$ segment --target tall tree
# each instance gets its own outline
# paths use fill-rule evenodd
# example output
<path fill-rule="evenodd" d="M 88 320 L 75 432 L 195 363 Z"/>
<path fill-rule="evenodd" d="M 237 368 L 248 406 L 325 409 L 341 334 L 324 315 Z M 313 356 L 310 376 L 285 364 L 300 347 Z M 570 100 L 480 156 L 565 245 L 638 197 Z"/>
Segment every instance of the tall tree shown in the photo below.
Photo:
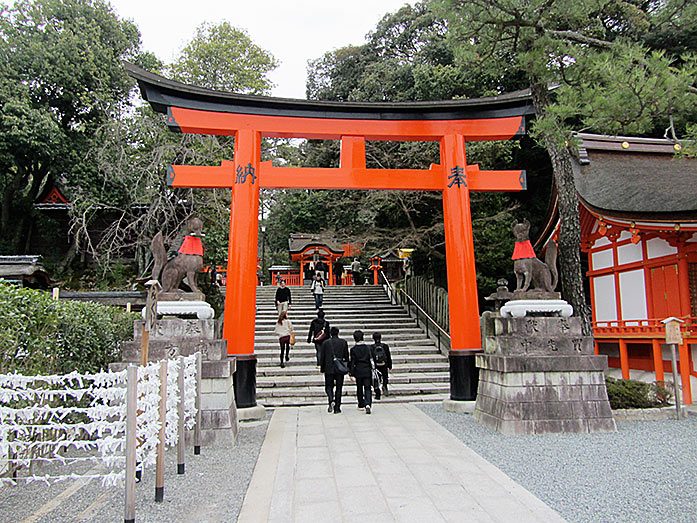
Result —
<path fill-rule="evenodd" d="M 100 0 L 20 0 L 9 6 L 0 4 L 0 250 L 13 253 L 24 252 L 32 223 L 34 199 L 47 184 L 59 179 L 69 184 L 94 183 L 95 172 L 84 160 L 84 153 L 91 146 L 96 129 L 118 113 L 124 107 L 131 84 L 119 61 L 134 57 L 139 47 L 139 33 L 134 25 L 117 17 L 107 3 Z"/>
<path fill-rule="evenodd" d="M 185 45 L 176 60 L 168 67 L 168 75 L 176 80 L 213 89 L 248 94 L 268 94 L 273 86 L 267 75 L 278 66 L 278 62 L 270 53 L 254 43 L 245 30 L 232 26 L 227 20 L 217 24 L 204 23 L 198 27 L 192 40 Z"/>
<path fill-rule="evenodd" d="M 590 313 L 584 295 L 580 257 L 580 228 L 577 197 L 571 167 L 573 143 L 570 133 L 571 125 L 585 125 L 599 132 L 650 132 L 657 125 L 672 126 L 671 117 L 680 111 L 688 92 L 694 91 L 694 76 L 674 74 L 671 70 L 677 58 L 647 53 L 646 45 L 669 45 L 679 49 L 686 41 L 671 37 L 671 29 L 679 18 L 686 35 L 694 35 L 694 5 L 684 0 L 667 0 L 660 2 L 638 2 L 631 0 L 579 0 L 573 3 L 554 0 L 432 0 L 438 12 L 448 19 L 450 32 L 463 67 L 485 71 L 490 76 L 505 79 L 507 71 L 514 70 L 522 74 L 531 91 L 537 115 L 535 135 L 551 157 L 558 196 L 561 227 L 559 238 L 562 291 L 583 319 L 586 333 L 590 333 Z M 668 90 L 648 88 L 655 73 L 673 87 Z M 556 105 L 548 87 L 555 84 L 562 85 L 563 104 Z M 621 108 L 640 119 L 621 122 Z"/>
<path fill-rule="evenodd" d="M 233 156 L 233 139 L 228 137 L 173 134 L 168 131 L 161 116 L 146 106 L 127 113 L 105 124 L 98 132 L 100 146 L 92 149 L 90 155 L 106 182 L 97 190 L 81 190 L 74 202 L 72 216 L 81 246 L 97 259 L 104 271 L 108 270 L 114 261 L 126 253 L 135 252 L 139 274 L 145 273 L 151 261 L 148 247 L 150 239 L 159 230 L 163 230 L 169 241 L 176 244 L 182 223 L 194 213 L 202 218 L 206 229 L 206 256 L 208 261 L 220 263 L 226 258 L 229 226 L 230 190 L 171 189 L 164 184 L 167 166 L 171 163 L 213 165 Z M 257 94 L 267 93 L 272 85 L 267 75 L 278 64 L 273 56 L 253 43 L 245 31 L 224 22 L 216 25 L 204 24 L 198 28 L 193 39 L 184 46 L 179 57 L 168 66 L 150 58 L 145 67 L 180 81 L 212 89 Z M 90 233 L 98 210 L 103 213 L 106 207 L 115 216 L 112 224 L 95 240 Z"/>

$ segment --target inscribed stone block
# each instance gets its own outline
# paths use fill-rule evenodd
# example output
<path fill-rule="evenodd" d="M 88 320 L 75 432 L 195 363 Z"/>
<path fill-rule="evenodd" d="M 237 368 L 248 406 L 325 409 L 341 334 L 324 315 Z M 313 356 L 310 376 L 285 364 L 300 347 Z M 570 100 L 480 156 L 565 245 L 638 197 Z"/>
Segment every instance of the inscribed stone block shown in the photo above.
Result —
<path fill-rule="evenodd" d="M 537 421 L 534 421 L 534 431 L 536 434 L 557 433 L 563 432 L 564 427 L 561 420 L 541 420 Z"/>

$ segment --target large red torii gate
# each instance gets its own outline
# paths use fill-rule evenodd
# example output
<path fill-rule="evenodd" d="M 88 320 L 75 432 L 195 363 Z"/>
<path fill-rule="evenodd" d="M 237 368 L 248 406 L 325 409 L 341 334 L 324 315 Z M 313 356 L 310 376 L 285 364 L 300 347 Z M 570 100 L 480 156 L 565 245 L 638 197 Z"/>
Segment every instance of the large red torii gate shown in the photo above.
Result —
<path fill-rule="evenodd" d="M 525 171 L 483 171 L 476 165 L 466 165 L 465 141 L 506 140 L 525 133 L 525 115 L 533 113 L 528 93 L 522 92 L 491 98 L 434 102 L 388 103 L 347 103 L 295 100 L 224 93 L 178 83 L 127 64 L 128 71 L 138 82 L 143 96 L 156 111 L 165 113 L 170 130 L 187 133 L 234 136 L 234 161 L 223 161 L 220 166 L 172 165 L 167 174 L 167 182 L 174 188 L 232 188 L 228 265 L 223 336 L 227 341 L 228 353 L 238 359 L 235 383 L 237 405 L 241 408 L 256 406 L 256 360 L 254 352 L 256 292 L 256 275 L 260 188 L 394 190 L 440 191 L 443 195 L 444 222 L 451 339 L 450 368 L 451 398 L 455 400 L 474 400 L 477 384 L 474 351 L 481 349 L 476 276 L 469 191 L 518 191 L 526 188 Z M 261 144 L 264 137 L 341 140 L 340 168 L 304 168 L 274 167 L 270 162 L 261 162 Z M 403 169 L 367 169 L 365 153 L 366 140 L 434 141 L 440 142 L 440 164 L 432 164 L 428 170 Z"/>

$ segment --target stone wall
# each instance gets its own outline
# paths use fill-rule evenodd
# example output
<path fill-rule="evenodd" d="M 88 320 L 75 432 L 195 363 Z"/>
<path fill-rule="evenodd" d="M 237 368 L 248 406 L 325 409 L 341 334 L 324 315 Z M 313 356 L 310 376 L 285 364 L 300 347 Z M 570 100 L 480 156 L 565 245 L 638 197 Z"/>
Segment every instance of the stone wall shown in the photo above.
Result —
<path fill-rule="evenodd" d="M 226 340 L 216 339 L 215 320 L 205 320 L 178 318 L 165 318 L 157 321 L 155 329 L 150 333 L 149 346 L 149 361 L 158 361 L 162 359 L 190 355 L 200 351 L 202 355 L 201 383 L 202 445 L 217 443 L 235 444 L 238 432 L 238 418 L 233 386 L 233 376 L 236 369 L 236 360 L 227 356 Z M 121 344 L 122 366 L 128 363 L 139 363 L 141 351 L 142 320 L 134 321 L 134 340 Z"/>
<path fill-rule="evenodd" d="M 607 357 L 593 355 L 592 338 L 583 336 L 579 318 L 504 318 L 488 313 L 482 320 L 484 353 L 477 356 L 479 370 L 479 385 L 474 415 L 477 421 L 495 430 L 509 434 L 537 434 L 553 432 L 603 432 L 616 430 L 607 395 L 603 371 L 607 368 Z"/>

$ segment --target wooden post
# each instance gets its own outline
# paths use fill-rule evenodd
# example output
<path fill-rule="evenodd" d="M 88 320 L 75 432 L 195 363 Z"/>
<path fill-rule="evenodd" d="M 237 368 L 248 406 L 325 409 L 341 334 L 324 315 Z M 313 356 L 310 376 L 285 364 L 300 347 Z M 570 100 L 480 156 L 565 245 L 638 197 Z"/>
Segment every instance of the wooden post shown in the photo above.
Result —
<path fill-rule="evenodd" d="M 677 419 L 681 419 L 682 415 L 680 387 L 680 383 L 678 379 L 678 367 L 676 351 L 679 344 L 681 347 L 681 369 L 683 376 L 683 393 L 686 395 L 690 393 L 689 388 L 689 383 L 690 377 L 688 372 L 686 382 L 684 374 L 686 370 L 683 360 L 687 355 L 682 352 L 683 340 L 680 325 L 684 321 L 674 317 L 670 317 L 661 321 L 665 327 L 666 344 L 670 345 L 671 355 L 671 361 L 675 398 L 675 402 Z M 681 400 L 687 401 L 684 395 Z"/>
<path fill-rule="evenodd" d="M 162 502 L 164 498 L 164 485 L 165 435 L 166 413 L 167 387 L 167 360 L 162 360 L 160 363 L 159 375 L 160 379 L 160 392 L 159 415 L 160 426 L 156 458 L 156 470 L 155 499 L 156 502 Z"/>
<path fill-rule="evenodd" d="M 677 419 L 681 419 L 681 405 L 680 382 L 678 376 L 678 368 L 676 352 L 676 343 L 670 343 L 672 372 L 674 389 L 675 400 L 676 414 Z"/>
<path fill-rule="evenodd" d="M 141 366 L 147 366 L 149 355 L 149 335 L 151 330 L 154 329 L 157 321 L 157 304 L 159 289 L 161 288 L 160 283 L 156 280 L 150 280 L 145 283 L 147 290 L 145 313 L 145 317 L 141 334 Z"/>
<path fill-rule="evenodd" d="M 202 362 L 202 356 L 200 352 L 196 352 L 196 394 L 195 398 L 196 418 L 194 433 L 194 455 L 200 455 L 201 441 L 201 419 L 202 421 L 201 404 Z"/>
<path fill-rule="evenodd" d="M 184 368 L 185 363 L 183 356 L 179 356 L 178 383 L 179 392 L 178 407 L 178 417 L 177 460 L 177 474 L 185 474 L 185 406 L 184 407 L 185 391 Z"/>
<path fill-rule="evenodd" d="M 135 496 L 136 474 L 137 407 L 137 367 L 133 365 L 129 365 L 127 369 L 127 393 L 126 444 L 125 483 L 125 504 L 124 523 L 135 523 Z"/>

